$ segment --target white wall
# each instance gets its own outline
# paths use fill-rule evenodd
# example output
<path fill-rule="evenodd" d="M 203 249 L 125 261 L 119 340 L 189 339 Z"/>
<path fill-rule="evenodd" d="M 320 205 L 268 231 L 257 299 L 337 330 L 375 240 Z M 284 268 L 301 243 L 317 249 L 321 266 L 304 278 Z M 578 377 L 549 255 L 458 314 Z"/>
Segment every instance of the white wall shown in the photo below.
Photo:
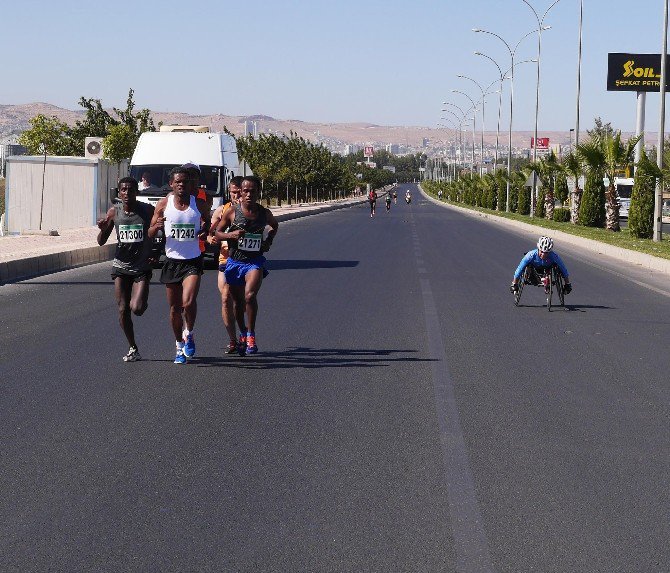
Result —
<path fill-rule="evenodd" d="M 127 174 L 127 165 L 111 165 L 103 160 L 92 160 L 76 157 L 47 157 L 45 165 L 43 156 L 16 156 L 8 159 L 6 198 L 6 225 L 9 233 L 20 233 L 24 231 L 40 229 L 40 211 L 42 203 L 42 184 L 44 172 L 44 184 L 42 218 L 41 230 L 82 228 L 95 225 L 96 221 L 109 207 L 109 187 L 115 187 L 121 171 Z"/>

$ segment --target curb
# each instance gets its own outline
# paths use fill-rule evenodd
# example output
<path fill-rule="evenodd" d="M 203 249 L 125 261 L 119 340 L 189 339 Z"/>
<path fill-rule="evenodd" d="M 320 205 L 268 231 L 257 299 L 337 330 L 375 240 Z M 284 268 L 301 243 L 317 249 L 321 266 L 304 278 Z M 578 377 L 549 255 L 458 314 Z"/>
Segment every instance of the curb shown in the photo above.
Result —
<path fill-rule="evenodd" d="M 553 239 L 559 238 L 561 242 L 582 248 L 598 254 L 603 254 L 610 257 L 668 275 L 670 275 L 670 260 L 657 257 L 604 243 L 591 239 L 576 236 L 562 231 L 549 230 Z M 538 230 L 542 228 L 530 224 L 480 212 L 441 201 L 427 194 L 419 184 L 419 189 L 424 196 L 431 201 L 446 208 L 455 210 L 473 217 L 484 219 L 492 223 L 506 227 L 510 227 L 538 235 Z"/>
<path fill-rule="evenodd" d="M 0 263 L 0 285 L 28 279 L 56 272 L 112 260 L 115 252 L 116 243 L 99 246 L 95 245 L 88 247 L 78 248 L 62 252 L 34 256 Z M 278 221 L 286 221 L 349 207 L 365 201 L 365 199 L 359 200 L 344 200 L 339 203 L 325 205 L 312 209 L 279 214 L 276 217 Z"/>

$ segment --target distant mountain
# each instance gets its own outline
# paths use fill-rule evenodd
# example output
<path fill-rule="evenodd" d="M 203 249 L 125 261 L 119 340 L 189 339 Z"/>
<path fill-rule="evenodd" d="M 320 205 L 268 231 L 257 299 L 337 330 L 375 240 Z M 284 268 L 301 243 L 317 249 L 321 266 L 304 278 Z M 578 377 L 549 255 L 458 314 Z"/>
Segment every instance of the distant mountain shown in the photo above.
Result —
<path fill-rule="evenodd" d="M 172 124 L 207 125 L 214 131 L 222 130 L 224 126 L 235 135 L 243 135 L 245 131 L 245 122 L 251 132 L 255 121 L 257 133 L 273 133 L 286 134 L 293 132 L 310 141 L 323 143 L 333 150 L 348 144 L 360 145 L 371 144 L 378 148 L 382 148 L 388 144 L 398 144 L 407 148 L 418 149 L 422 147 L 424 138 L 428 139 L 430 147 L 442 146 L 446 140 L 453 140 L 452 132 L 444 129 L 410 126 L 383 126 L 370 123 L 322 123 L 277 119 L 266 115 L 234 116 L 220 114 L 208 115 L 198 115 L 174 112 L 152 112 L 155 123 Z M 57 117 L 70 125 L 83 117 L 84 112 L 65 109 L 46 103 L 31 103 L 16 105 L 0 105 L 0 139 L 15 135 L 29 128 L 29 119 L 38 114 Z M 513 146 L 529 148 L 532 135 L 532 131 L 518 131 L 513 133 Z M 567 144 L 571 141 L 568 132 L 545 132 L 540 133 L 542 137 L 549 137 L 551 144 Z M 485 145 L 495 145 L 496 131 L 485 131 Z M 508 133 L 500 131 L 500 146 L 506 145 Z M 463 134 L 467 145 L 471 145 L 471 133 Z M 646 135 L 650 142 L 651 133 Z"/>

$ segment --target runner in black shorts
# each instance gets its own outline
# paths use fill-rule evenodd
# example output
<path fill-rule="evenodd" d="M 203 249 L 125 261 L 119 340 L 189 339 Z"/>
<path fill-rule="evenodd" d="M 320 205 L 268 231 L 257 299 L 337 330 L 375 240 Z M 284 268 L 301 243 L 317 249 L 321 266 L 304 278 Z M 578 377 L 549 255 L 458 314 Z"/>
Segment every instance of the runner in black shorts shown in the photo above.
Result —
<path fill-rule="evenodd" d="M 122 358 L 126 362 L 133 362 L 141 359 L 135 339 L 131 313 L 140 316 L 145 312 L 148 302 L 149 286 L 152 274 L 150 261 L 152 242 L 148 235 L 148 230 L 154 211 L 153 207 L 136 200 L 138 184 L 134 178 L 126 177 L 119 180 L 118 191 L 121 202 L 110 208 L 104 218 L 98 220 L 97 224 L 100 230 L 97 237 L 98 244 L 102 246 L 106 243 L 113 229 L 116 229 L 117 241 L 115 257 L 112 264 L 112 277 L 115 287 L 115 297 L 118 307 L 120 325 L 130 346 L 128 353 Z"/>
<path fill-rule="evenodd" d="M 209 214 L 206 202 L 194 196 L 195 185 L 186 168 L 177 166 L 170 173 L 169 184 L 172 192 L 158 202 L 151 223 L 149 234 L 153 238 L 163 227 L 166 239 L 166 260 L 161 275 L 161 282 L 166 285 L 167 297 L 170 308 L 170 321 L 176 341 L 176 354 L 174 362 L 178 364 L 185 364 L 187 359 L 195 356 L 195 344 L 193 332 L 197 313 L 197 296 L 203 271 L 203 262 L 199 242 L 206 239 L 209 222 Z"/>

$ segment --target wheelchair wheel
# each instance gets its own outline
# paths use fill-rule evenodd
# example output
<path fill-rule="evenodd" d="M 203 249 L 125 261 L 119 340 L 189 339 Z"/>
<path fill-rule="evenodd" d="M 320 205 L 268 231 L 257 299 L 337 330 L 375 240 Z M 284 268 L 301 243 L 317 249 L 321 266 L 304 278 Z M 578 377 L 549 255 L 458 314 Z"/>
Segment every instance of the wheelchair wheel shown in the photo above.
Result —
<path fill-rule="evenodd" d="M 564 306 L 564 294 L 565 296 L 564 287 L 564 279 L 559 269 L 553 266 L 552 271 L 552 282 L 554 283 L 559 300 L 561 306 Z"/>
<path fill-rule="evenodd" d="M 527 275 L 528 269 L 526 268 L 522 274 L 518 283 L 518 291 L 514 295 L 514 302 L 515 306 L 518 306 L 521 298 L 522 292 L 527 280 Z"/>
<path fill-rule="evenodd" d="M 547 308 L 550 313 L 551 311 L 552 298 L 553 292 L 553 288 L 552 271 L 550 271 L 547 298 Z"/>

